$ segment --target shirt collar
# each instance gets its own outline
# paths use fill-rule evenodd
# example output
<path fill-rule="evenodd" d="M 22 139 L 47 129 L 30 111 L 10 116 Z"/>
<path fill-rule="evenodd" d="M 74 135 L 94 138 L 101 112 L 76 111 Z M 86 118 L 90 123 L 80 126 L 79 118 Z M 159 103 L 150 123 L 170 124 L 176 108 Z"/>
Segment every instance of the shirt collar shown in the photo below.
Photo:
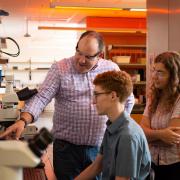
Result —
<path fill-rule="evenodd" d="M 96 70 L 94 69 L 98 68 L 99 64 L 100 66 L 101 58 L 99 58 L 96 64 L 93 66 L 91 70 Z"/>
<path fill-rule="evenodd" d="M 119 130 L 119 126 L 120 128 L 124 123 L 127 118 L 128 114 L 124 111 L 114 122 L 112 122 L 109 120 L 106 122 L 107 128 L 108 131 L 112 134 Z"/>

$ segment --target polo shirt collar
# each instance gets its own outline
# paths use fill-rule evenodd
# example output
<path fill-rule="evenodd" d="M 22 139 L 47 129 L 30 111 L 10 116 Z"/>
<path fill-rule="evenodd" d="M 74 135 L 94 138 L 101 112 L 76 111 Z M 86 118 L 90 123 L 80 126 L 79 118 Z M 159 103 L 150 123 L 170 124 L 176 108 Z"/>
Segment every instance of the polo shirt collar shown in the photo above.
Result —
<path fill-rule="evenodd" d="M 125 111 L 113 122 L 112 122 L 109 120 L 106 122 L 107 128 L 108 131 L 112 134 L 119 130 L 119 126 L 120 127 L 124 124 L 125 120 L 126 118 L 127 120 L 127 116 L 128 116 L 126 112 Z"/>

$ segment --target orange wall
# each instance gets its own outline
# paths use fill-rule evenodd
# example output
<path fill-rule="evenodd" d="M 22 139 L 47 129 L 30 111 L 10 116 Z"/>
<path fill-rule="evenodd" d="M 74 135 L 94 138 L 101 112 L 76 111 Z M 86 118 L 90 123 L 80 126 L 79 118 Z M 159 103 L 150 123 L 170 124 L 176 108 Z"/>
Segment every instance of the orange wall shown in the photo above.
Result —
<path fill-rule="evenodd" d="M 94 29 L 96 28 L 107 29 L 109 30 L 109 32 L 101 32 L 103 35 L 106 45 L 111 44 L 130 45 L 145 45 L 146 43 L 146 33 L 141 33 L 141 29 L 142 30 L 146 31 L 146 18 L 139 18 L 119 17 L 87 17 L 86 20 L 86 24 L 87 28 Z M 114 29 L 119 30 L 119 32 L 113 32 Z M 111 33 L 110 31 L 111 29 L 112 31 Z"/>
<path fill-rule="evenodd" d="M 130 29 L 146 29 L 146 18 L 137 18 L 119 17 L 87 17 L 86 20 L 86 24 L 87 28 L 109 28 Z"/>
<path fill-rule="evenodd" d="M 146 34 L 144 33 L 102 33 L 104 32 L 100 33 L 103 35 L 104 39 L 106 45 L 111 44 L 128 45 L 145 45 L 146 43 Z"/>

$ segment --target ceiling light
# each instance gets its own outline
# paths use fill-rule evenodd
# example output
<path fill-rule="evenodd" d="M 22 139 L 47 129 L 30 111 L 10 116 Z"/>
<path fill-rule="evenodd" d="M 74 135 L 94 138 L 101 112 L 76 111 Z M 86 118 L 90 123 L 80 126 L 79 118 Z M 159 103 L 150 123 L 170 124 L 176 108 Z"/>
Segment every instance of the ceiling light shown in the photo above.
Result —
<path fill-rule="evenodd" d="M 50 8 L 54 8 L 69 9 L 73 9 L 90 10 L 119 10 L 136 11 L 147 11 L 144 8 L 144 6 L 139 8 L 133 8 L 130 4 L 130 7 L 124 8 L 123 9 L 124 4 L 122 3 L 116 2 L 118 3 L 114 3 L 110 1 L 107 3 L 100 2 L 89 0 L 88 2 L 82 1 L 63 0 L 62 0 L 50 0 Z"/>
<path fill-rule="evenodd" d="M 26 34 L 25 32 L 24 37 L 31 37 L 31 35 L 27 33 Z"/>
<path fill-rule="evenodd" d="M 95 28 L 91 29 L 93 28 L 79 27 L 59 27 L 55 26 L 57 27 L 53 26 L 38 26 L 38 29 L 41 30 L 68 30 L 81 31 L 94 30 L 98 32 L 114 32 L 129 33 L 135 33 L 138 31 L 135 29 L 124 29 L 120 28 L 122 29 L 118 28 Z M 139 30 L 139 32 L 144 33 L 146 33 L 146 30 L 142 29 L 143 30 Z"/>
<path fill-rule="evenodd" d="M 147 9 L 141 8 L 124 8 L 121 10 L 128 11 L 139 11 L 143 12 L 147 11 Z"/>
<path fill-rule="evenodd" d="M 28 19 L 26 17 L 26 34 L 25 32 L 24 37 L 31 37 L 31 36 L 28 32 Z"/>
<path fill-rule="evenodd" d="M 141 8 L 130 8 L 130 11 L 143 11 L 143 12 L 147 11 L 147 9 Z"/>
<path fill-rule="evenodd" d="M 62 6 L 55 6 L 54 8 L 60 9 L 58 8 L 65 9 L 74 9 L 89 10 L 118 10 L 118 11 L 123 9 L 121 8 L 107 7 L 86 7 L 82 6 L 84 7 L 78 6 L 68 6 L 70 7 Z"/>
<path fill-rule="evenodd" d="M 116 4 L 116 6 L 104 3 L 95 3 L 91 1 L 88 2 L 88 4 L 82 1 L 80 2 L 74 2 L 66 0 L 51 0 L 50 4 L 50 8 L 54 8 L 69 9 L 74 9 L 78 10 L 76 9 L 85 10 L 119 10 L 117 11 L 122 10 L 122 8 L 117 6 Z"/>
<path fill-rule="evenodd" d="M 147 9 L 141 8 L 125 8 L 109 7 L 93 7 L 77 6 L 67 6 L 69 7 L 65 6 L 61 6 L 57 5 L 58 6 L 54 6 L 51 8 L 62 9 L 70 9 L 74 10 L 72 9 L 77 10 L 77 9 L 82 10 L 102 10 L 117 11 L 123 10 L 126 11 L 136 11 L 143 12 L 147 11 Z"/>

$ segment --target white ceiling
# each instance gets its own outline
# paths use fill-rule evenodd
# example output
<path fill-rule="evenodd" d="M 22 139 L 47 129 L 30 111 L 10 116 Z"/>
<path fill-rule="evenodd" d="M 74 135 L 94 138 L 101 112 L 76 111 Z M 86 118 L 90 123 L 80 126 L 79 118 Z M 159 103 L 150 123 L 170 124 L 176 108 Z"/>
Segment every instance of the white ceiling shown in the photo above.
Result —
<path fill-rule="evenodd" d="M 54 4 L 58 4 L 64 6 L 77 6 L 98 7 L 106 7 L 127 8 L 145 8 L 146 6 L 146 0 L 51 0 L 52 2 L 51 4 L 49 0 L 2 0 L 0 2 L 0 9 L 2 9 L 9 12 L 10 15 L 9 18 L 13 17 L 16 18 L 22 18 L 29 17 L 27 18 L 46 19 L 66 19 L 71 18 L 71 22 L 78 22 L 82 21 L 85 16 L 88 16 L 90 12 L 86 11 L 86 14 L 80 14 L 83 13 L 77 10 L 69 11 L 71 10 L 60 10 L 52 8 L 49 8 Z M 118 16 L 118 13 L 115 14 Z M 107 16 L 109 16 L 108 13 Z"/>
<path fill-rule="evenodd" d="M 48 25 L 55 26 L 63 23 L 63 26 L 68 25 L 72 23 L 77 23 L 79 24 L 84 22 L 86 16 L 101 16 L 110 17 L 129 16 L 133 17 L 133 13 L 129 12 L 124 13 L 121 11 L 115 11 L 111 10 L 105 11 L 98 11 L 74 9 L 60 9 L 50 8 L 53 4 L 58 3 L 63 6 L 78 6 L 101 7 L 106 7 L 129 8 L 146 8 L 146 0 L 0 0 L 0 8 L 8 12 L 9 12 L 9 16 L 0 16 L 1 20 L 0 29 L 0 36 L 7 36 L 11 35 L 16 34 L 16 36 L 24 34 L 27 30 L 26 18 L 28 21 L 28 31 L 36 28 L 40 25 Z M 52 1 L 52 3 L 49 2 Z"/>
<path fill-rule="evenodd" d="M 75 33 L 78 34 L 77 32 L 63 31 L 54 31 L 38 30 L 38 26 L 69 26 L 74 27 L 78 25 L 84 25 L 85 20 L 87 16 L 120 17 L 144 17 L 147 15 L 141 12 L 137 13 L 128 11 L 110 10 L 95 10 L 70 9 L 60 8 L 62 9 L 49 8 L 54 5 L 49 3 L 51 2 L 55 3 L 62 3 L 63 6 L 82 6 L 101 7 L 136 8 L 146 8 L 146 0 L 56 0 L 56 2 L 52 0 L 0 0 L 0 8 L 8 12 L 9 12 L 9 16 L 0 16 L 1 23 L 0 24 L 0 37 L 11 37 L 19 43 L 21 51 L 20 55 L 18 58 L 11 58 L 11 60 L 19 60 L 36 59 L 52 59 L 53 57 L 58 59 L 65 56 L 64 52 L 65 53 L 69 54 L 73 52 L 77 40 L 75 36 L 71 36 Z M 10 52 L 14 52 L 16 50 L 13 44 L 8 44 L 8 48 L 6 51 Z M 28 32 L 31 36 L 30 39 L 23 36 Z M 72 50 L 67 50 L 68 47 Z M 66 52 L 64 49 L 61 48 L 66 48 Z"/>

